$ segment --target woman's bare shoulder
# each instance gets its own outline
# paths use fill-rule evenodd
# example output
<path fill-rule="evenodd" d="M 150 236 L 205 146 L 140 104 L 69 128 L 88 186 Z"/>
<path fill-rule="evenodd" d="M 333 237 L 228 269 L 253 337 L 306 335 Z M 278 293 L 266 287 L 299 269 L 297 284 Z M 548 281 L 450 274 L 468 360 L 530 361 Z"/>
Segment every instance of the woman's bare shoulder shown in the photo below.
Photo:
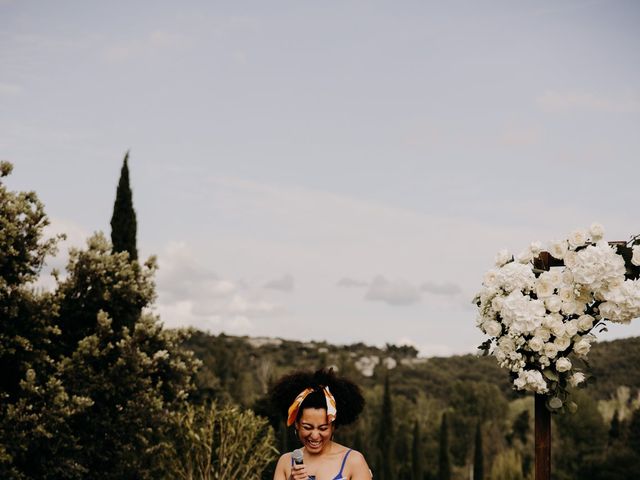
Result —
<path fill-rule="evenodd" d="M 371 479 L 371 472 L 364 456 L 362 453 L 356 450 L 352 450 L 349 455 L 347 462 L 347 467 L 349 471 L 349 478 L 355 480 L 359 480 L 361 479 L 366 480 Z"/>
<path fill-rule="evenodd" d="M 349 455 L 349 461 L 352 463 L 362 463 L 366 464 L 366 461 L 364 456 L 361 452 L 352 449 Z"/>
<path fill-rule="evenodd" d="M 290 453 L 286 453 L 281 455 L 277 463 L 274 474 L 274 480 L 284 480 L 288 479 L 289 475 L 290 475 L 291 455 Z"/>

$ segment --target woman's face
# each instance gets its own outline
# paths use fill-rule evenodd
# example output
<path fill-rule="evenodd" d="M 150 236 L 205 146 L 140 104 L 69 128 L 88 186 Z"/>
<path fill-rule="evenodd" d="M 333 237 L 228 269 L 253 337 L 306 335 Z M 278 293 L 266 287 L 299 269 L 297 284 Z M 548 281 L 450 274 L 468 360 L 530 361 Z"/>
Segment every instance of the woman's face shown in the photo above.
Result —
<path fill-rule="evenodd" d="M 319 453 L 330 443 L 333 433 L 334 427 L 328 419 L 326 410 L 321 408 L 305 408 L 296 424 L 299 438 L 308 452 L 313 453 Z"/>

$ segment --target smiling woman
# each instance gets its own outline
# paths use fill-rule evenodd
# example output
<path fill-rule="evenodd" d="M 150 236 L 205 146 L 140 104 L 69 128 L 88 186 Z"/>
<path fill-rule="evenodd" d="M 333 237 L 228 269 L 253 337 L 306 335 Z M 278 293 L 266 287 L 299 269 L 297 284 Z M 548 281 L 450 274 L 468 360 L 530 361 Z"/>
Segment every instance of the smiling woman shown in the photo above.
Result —
<path fill-rule="evenodd" d="M 362 454 L 345 446 L 333 441 L 334 430 L 341 425 L 349 424 L 355 421 L 364 407 L 364 399 L 357 385 L 344 378 L 338 377 L 330 370 L 319 370 L 314 373 L 310 372 L 298 372 L 281 378 L 271 390 L 271 398 L 274 404 L 287 420 L 287 426 L 293 425 L 303 448 L 281 456 L 275 471 L 274 480 L 370 480 L 372 475 Z"/>

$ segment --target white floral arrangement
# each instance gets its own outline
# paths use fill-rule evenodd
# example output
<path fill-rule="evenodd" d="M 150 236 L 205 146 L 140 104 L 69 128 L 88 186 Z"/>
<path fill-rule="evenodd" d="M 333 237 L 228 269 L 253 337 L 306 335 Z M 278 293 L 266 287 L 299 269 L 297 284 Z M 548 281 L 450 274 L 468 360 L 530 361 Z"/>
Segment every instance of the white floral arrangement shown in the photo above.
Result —
<path fill-rule="evenodd" d="M 485 274 L 482 289 L 474 299 L 479 309 L 476 325 L 491 338 L 483 343 L 479 348 L 495 356 L 500 366 L 511 371 L 514 388 L 547 395 L 547 408 L 556 412 L 567 410 L 575 411 L 576 405 L 568 400 L 567 388 L 581 385 L 588 377 L 583 371 L 588 353 L 595 338 L 593 331 L 606 329 L 605 322 L 626 323 L 640 316 L 640 235 L 631 238 L 630 242 L 605 242 L 603 226 L 594 223 L 588 230 L 577 230 L 565 239 L 548 243 L 544 252 L 541 242 L 534 242 L 516 257 L 504 249 L 496 255 L 495 266 Z"/>

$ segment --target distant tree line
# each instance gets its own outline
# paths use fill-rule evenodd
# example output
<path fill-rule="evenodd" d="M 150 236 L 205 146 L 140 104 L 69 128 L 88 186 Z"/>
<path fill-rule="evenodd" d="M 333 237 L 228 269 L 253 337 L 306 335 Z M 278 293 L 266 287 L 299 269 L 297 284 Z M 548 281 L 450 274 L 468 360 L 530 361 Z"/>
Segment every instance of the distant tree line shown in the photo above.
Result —
<path fill-rule="evenodd" d="M 496 365 L 495 359 L 471 355 L 427 359 L 417 358 L 417 352 L 388 347 L 382 349 L 365 345 L 334 346 L 325 342 L 302 342 L 277 339 L 265 340 L 195 332 L 186 344 L 203 363 L 196 376 L 198 394 L 238 404 L 268 418 L 276 433 L 278 451 L 285 452 L 298 447 L 297 441 L 269 405 L 265 393 L 271 380 L 298 368 L 315 368 L 331 366 L 350 376 L 363 388 L 367 403 L 361 419 L 354 425 L 337 431 L 337 440 L 363 451 L 374 471 L 374 478 L 413 479 L 531 479 L 533 475 L 533 398 L 513 391 L 506 373 Z M 640 423 L 640 337 L 593 345 L 592 368 L 597 374 L 588 387 L 572 393 L 580 407 L 575 415 L 553 416 L 553 479 L 616 479 L 639 478 L 627 473 L 640 466 L 640 457 L 632 439 Z M 381 360 L 370 376 L 365 376 L 355 365 L 360 357 L 394 358 L 396 366 L 390 370 Z M 268 468 L 262 478 L 271 479 Z M 611 378 L 620 382 L 616 387 Z M 604 476 L 606 471 L 617 473 Z"/>

